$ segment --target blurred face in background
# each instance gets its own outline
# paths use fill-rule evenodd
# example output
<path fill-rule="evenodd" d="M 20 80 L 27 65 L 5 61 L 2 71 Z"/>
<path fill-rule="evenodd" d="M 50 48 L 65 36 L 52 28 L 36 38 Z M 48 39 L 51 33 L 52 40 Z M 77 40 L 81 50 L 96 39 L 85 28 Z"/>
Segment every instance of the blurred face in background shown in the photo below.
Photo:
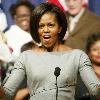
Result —
<path fill-rule="evenodd" d="M 29 31 L 30 30 L 29 26 L 30 20 L 31 12 L 29 8 L 25 6 L 21 6 L 16 9 L 16 14 L 14 18 L 15 18 L 15 23 L 22 29 L 26 31 Z"/>
<path fill-rule="evenodd" d="M 90 48 L 89 56 L 92 62 L 92 63 L 96 64 L 100 66 L 100 40 L 99 40 L 95 42 Z"/>
<path fill-rule="evenodd" d="M 68 13 L 72 16 L 76 16 L 83 8 L 84 0 L 66 0 L 66 4 L 68 9 Z"/>

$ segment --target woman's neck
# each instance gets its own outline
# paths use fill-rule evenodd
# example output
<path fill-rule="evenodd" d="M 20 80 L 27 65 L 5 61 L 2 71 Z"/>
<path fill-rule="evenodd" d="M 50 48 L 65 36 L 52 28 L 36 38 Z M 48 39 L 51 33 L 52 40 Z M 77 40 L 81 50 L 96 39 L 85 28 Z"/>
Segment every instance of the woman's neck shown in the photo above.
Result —
<path fill-rule="evenodd" d="M 55 52 L 68 51 L 73 49 L 71 48 L 61 44 L 58 44 L 49 48 L 47 48 L 43 46 L 37 47 L 34 49 L 33 50 L 40 52 Z"/>
<path fill-rule="evenodd" d="M 59 51 L 60 47 L 60 44 L 57 44 L 53 45 L 49 47 L 41 46 L 40 48 L 42 51 L 51 52 Z"/>

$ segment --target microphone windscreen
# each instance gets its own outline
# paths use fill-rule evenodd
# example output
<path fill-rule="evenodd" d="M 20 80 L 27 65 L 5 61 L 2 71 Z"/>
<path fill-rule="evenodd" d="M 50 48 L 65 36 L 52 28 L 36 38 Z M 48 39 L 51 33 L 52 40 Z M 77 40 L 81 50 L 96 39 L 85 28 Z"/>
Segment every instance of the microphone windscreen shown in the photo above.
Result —
<path fill-rule="evenodd" d="M 57 78 L 60 74 L 61 69 L 58 67 L 56 67 L 54 73 L 54 74 Z"/>

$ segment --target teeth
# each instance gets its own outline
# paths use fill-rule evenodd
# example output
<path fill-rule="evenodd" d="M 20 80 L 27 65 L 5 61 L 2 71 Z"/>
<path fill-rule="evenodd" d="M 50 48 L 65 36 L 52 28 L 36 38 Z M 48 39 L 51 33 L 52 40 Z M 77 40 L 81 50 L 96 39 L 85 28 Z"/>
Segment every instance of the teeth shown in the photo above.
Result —
<path fill-rule="evenodd" d="M 46 37 L 51 37 L 49 36 L 43 36 Z"/>
<path fill-rule="evenodd" d="M 44 38 L 50 38 L 52 36 L 45 35 Z"/>

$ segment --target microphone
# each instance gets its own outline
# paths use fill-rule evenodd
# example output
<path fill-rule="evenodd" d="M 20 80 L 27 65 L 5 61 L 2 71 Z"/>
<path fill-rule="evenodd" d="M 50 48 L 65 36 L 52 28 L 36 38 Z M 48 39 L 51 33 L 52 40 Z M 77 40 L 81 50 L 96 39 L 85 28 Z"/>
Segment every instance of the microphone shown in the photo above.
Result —
<path fill-rule="evenodd" d="M 56 67 L 54 73 L 54 74 L 57 78 L 60 74 L 61 69 L 58 67 Z"/>
<path fill-rule="evenodd" d="M 56 85 L 55 83 L 56 87 L 56 100 L 57 100 L 58 94 L 58 87 L 57 82 L 57 78 L 60 74 L 61 69 L 58 67 L 56 67 L 54 73 L 54 74 L 56 77 Z"/>

